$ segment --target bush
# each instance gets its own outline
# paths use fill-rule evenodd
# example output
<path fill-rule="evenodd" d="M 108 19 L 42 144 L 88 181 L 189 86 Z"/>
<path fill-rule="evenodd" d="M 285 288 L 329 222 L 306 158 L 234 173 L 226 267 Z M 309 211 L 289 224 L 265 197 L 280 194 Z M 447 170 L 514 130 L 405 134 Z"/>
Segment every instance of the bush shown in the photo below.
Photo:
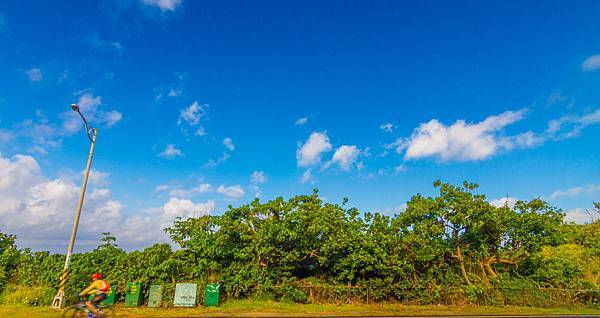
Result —
<path fill-rule="evenodd" d="M 16 304 L 34 306 L 49 306 L 52 302 L 55 291 L 53 288 L 45 286 L 9 286 L 4 292 L 0 298 L 0 303 L 5 304 Z"/>

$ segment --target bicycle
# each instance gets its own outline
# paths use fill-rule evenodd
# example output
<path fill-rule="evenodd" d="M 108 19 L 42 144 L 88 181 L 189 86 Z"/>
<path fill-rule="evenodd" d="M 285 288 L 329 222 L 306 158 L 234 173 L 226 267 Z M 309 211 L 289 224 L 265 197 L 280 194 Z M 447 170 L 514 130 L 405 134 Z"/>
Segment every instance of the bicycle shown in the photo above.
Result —
<path fill-rule="evenodd" d="M 63 314 L 63 318 L 87 318 L 88 316 L 89 310 L 86 305 L 86 299 L 83 297 L 79 297 L 79 302 L 66 308 Z M 114 310 L 112 305 L 106 305 L 98 304 L 98 314 L 94 315 L 95 318 L 115 318 Z"/>

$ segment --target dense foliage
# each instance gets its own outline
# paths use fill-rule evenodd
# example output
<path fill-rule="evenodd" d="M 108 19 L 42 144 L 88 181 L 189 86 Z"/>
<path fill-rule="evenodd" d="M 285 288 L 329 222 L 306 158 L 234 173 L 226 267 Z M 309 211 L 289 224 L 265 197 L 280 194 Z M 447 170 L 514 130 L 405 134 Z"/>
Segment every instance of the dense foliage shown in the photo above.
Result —
<path fill-rule="evenodd" d="M 396 301 L 415 303 L 456 303 L 546 305 L 583 303 L 597 306 L 600 274 L 600 221 L 585 225 L 563 224 L 563 212 L 539 199 L 518 202 L 513 206 L 493 207 L 483 195 L 475 193 L 478 185 L 466 182 L 461 186 L 437 182 L 433 185 L 440 191 L 436 197 L 412 196 L 404 212 L 392 217 L 376 213 L 361 213 L 355 208 L 346 207 L 347 199 L 341 205 L 322 202 L 317 191 L 285 200 L 281 197 L 265 203 L 256 200 L 240 207 L 231 207 L 222 215 L 178 220 L 166 231 L 180 248 L 173 250 L 169 244 L 156 244 L 142 251 L 125 252 L 115 244 L 116 238 L 107 233 L 96 250 L 73 256 L 68 295 L 72 295 L 85 286 L 92 271 L 103 272 L 115 286 L 125 286 L 128 281 L 166 285 L 165 300 L 171 298 L 175 282 L 198 282 L 201 289 L 206 282 L 218 281 L 224 284 L 227 297 L 237 298 L 266 296 L 303 302 Z M 44 295 L 28 303 L 43 303 L 49 301 L 58 282 L 64 259 L 62 255 L 16 249 L 13 236 L 0 233 L 0 287 L 6 296 L 28 286 L 47 287 Z M 595 203 L 596 211 L 600 210 L 600 203 Z"/>

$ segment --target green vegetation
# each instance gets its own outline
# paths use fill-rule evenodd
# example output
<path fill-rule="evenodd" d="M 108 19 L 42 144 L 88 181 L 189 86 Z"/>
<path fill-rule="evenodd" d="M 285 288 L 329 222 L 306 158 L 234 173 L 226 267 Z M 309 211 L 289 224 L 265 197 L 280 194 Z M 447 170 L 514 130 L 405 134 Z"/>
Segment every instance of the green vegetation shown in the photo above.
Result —
<path fill-rule="evenodd" d="M 225 285 L 226 304 L 244 304 L 236 299 L 264 299 L 270 304 L 302 303 L 359 304 L 390 302 L 408 305 L 513 306 L 533 306 L 540 307 L 575 306 L 600 307 L 600 221 L 585 225 L 563 224 L 563 212 L 539 199 L 517 202 L 514 207 L 494 207 L 487 202 L 485 196 L 476 193 L 477 185 L 466 182 L 460 186 L 438 182 L 433 183 L 439 193 L 436 197 L 412 196 L 404 213 L 391 217 L 375 213 L 362 213 L 355 208 L 348 207 L 346 198 L 341 205 L 324 203 L 316 193 L 262 203 L 257 200 L 239 207 L 230 207 L 224 214 L 177 221 L 166 231 L 182 249 L 173 250 L 168 244 L 156 244 L 141 251 L 125 252 L 115 244 L 116 238 L 106 232 L 100 245 L 91 252 L 74 255 L 67 295 L 73 295 L 87 284 L 92 271 L 102 272 L 113 285 L 123 289 L 129 281 L 165 285 L 164 306 L 170 306 L 176 281 L 199 283 L 199 291 L 210 281 L 219 281 Z M 64 259 L 63 255 L 16 249 L 13 236 L 0 233 L 0 301 L 6 304 L 42 305 L 48 303 L 57 286 Z M 339 308 L 310 305 L 302 308 Z M 600 211 L 600 203 L 595 203 L 596 212 Z M 199 304 L 204 294 L 199 292 Z"/>
<path fill-rule="evenodd" d="M 444 315 L 495 315 L 499 314 L 512 315 L 558 315 L 579 314 L 596 315 L 600 314 L 600 310 L 581 307 L 564 307 L 542 308 L 503 306 L 505 307 L 477 306 L 447 306 L 427 305 L 417 306 L 381 303 L 375 304 L 352 304 L 348 305 L 314 304 L 298 304 L 282 302 L 246 300 L 233 300 L 218 308 L 208 308 L 204 307 L 192 308 L 126 308 L 120 307 L 116 309 L 118 317 L 126 318 L 175 317 L 229 317 L 233 316 L 252 317 L 304 317 L 313 316 L 317 317 L 328 316 L 336 317 L 345 316 L 421 316 Z M 0 317 L 23 318 L 60 318 L 63 312 L 46 307 L 32 307 L 13 305 L 0 305 Z"/>

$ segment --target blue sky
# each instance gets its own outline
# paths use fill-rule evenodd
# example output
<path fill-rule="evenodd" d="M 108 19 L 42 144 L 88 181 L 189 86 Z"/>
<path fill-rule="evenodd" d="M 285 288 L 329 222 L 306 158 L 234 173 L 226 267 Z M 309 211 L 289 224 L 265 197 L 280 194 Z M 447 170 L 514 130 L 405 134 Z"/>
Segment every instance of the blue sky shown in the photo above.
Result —
<path fill-rule="evenodd" d="M 565 210 L 569 220 L 584 222 L 590 219 L 584 211 L 600 198 L 600 10 L 598 1 L 550 1 L 538 2 L 446 1 L 407 3 L 395 1 L 270 1 L 108 0 L 100 1 L 45 1 L 3 2 L 0 9 L 0 230 L 18 234 L 20 245 L 62 252 L 66 243 L 89 144 L 77 117 L 68 108 L 76 101 L 99 130 L 97 148 L 77 248 L 83 251 L 95 245 L 101 231 L 115 231 L 123 247 L 137 248 L 166 239 L 159 229 L 171 223 L 173 218 L 222 213 L 229 205 L 241 205 L 258 195 L 261 200 L 306 193 L 317 187 L 328 202 L 341 202 L 344 197 L 361 210 L 397 214 L 414 193 L 433 194 L 432 182 L 437 179 L 451 182 L 476 181 L 490 200 L 543 198 Z"/>

